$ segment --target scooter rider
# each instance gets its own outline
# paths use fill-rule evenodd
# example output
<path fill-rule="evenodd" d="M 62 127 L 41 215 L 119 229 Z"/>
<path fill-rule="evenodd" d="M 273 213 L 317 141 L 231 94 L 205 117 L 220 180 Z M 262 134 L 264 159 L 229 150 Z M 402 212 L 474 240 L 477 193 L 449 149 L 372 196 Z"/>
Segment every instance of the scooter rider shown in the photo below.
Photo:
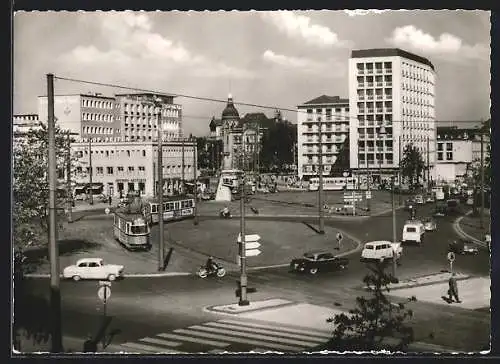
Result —
<path fill-rule="evenodd" d="M 217 270 L 217 265 L 214 261 L 212 256 L 209 256 L 206 263 L 206 268 L 208 272 L 212 272 Z"/>
<path fill-rule="evenodd" d="M 221 214 L 225 217 L 228 217 L 230 214 L 229 208 L 226 206 L 225 206 L 221 213 L 223 213 Z"/>

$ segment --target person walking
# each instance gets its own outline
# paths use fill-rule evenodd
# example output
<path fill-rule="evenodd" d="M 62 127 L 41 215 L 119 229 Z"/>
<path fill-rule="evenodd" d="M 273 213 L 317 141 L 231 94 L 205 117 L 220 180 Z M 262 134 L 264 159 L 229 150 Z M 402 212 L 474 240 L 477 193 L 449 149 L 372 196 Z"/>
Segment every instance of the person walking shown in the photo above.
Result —
<path fill-rule="evenodd" d="M 453 303 L 453 297 L 457 303 L 461 303 L 461 300 L 459 299 L 458 292 L 458 288 L 456 278 L 456 273 L 452 273 L 451 277 L 449 278 L 448 301 L 449 303 Z"/>

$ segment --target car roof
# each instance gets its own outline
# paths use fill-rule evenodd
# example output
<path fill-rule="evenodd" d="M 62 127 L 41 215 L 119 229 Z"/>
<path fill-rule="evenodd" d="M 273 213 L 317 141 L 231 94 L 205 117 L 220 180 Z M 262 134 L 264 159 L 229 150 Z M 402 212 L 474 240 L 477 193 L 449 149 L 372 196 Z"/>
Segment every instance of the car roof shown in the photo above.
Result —
<path fill-rule="evenodd" d="M 391 244 L 391 242 L 389 241 L 380 240 L 376 241 L 372 241 L 365 243 L 365 245 L 367 244 L 378 245 L 383 244 L 387 244 L 387 243 Z"/>
<path fill-rule="evenodd" d="M 304 253 L 304 255 L 316 255 L 320 254 L 329 253 L 334 254 L 326 250 L 316 250 L 314 251 L 309 251 Z"/>
<path fill-rule="evenodd" d="M 83 259 L 80 259 L 75 263 L 78 264 L 82 262 L 99 262 L 103 260 L 102 258 L 81 258 Z"/>

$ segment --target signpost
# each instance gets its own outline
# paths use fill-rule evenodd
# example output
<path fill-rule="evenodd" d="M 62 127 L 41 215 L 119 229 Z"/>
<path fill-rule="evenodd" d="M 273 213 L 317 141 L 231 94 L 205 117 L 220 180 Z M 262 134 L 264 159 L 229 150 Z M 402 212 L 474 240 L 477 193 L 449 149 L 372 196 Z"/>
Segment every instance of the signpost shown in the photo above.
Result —
<path fill-rule="evenodd" d="M 336 235 L 336 238 L 338 246 L 337 249 L 340 250 L 341 246 L 341 242 L 343 238 L 342 234 L 339 231 Z"/>
<path fill-rule="evenodd" d="M 366 199 L 371 199 L 371 191 L 367 191 L 365 192 L 366 196 Z"/>
<path fill-rule="evenodd" d="M 106 317 L 106 310 L 107 300 L 110 298 L 111 294 L 111 282 L 105 281 L 99 281 L 100 286 L 97 292 L 97 294 L 99 298 L 103 303 L 103 315 L 105 319 Z"/>
<path fill-rule="evenodd" d="M 256 256 L 260 255 L 261 251 L 258 249 L 261 245 L 259 241 L 261 237 L 257 234 L 248 234 L 250 235 L 245 235 L 245 255 L 249 257 Z M 238 237 L 237 241 L 240 245 L 241 243 L 241 234 L 239 234 Z"/>
<path fill-rule="evenodd" d="M 362 200 L 362 194 L 358 193 L 353 190 L 352 192 L 348 193 L 349 192 L 344 192 L 343 198 L 344 202 L 344 208 L 348 209 L 352 207 L 353 212 L 352 210 L 353 217 L 356 213 L 356 201 L 361 202 Z"/>
<path fill-rule="evenodd" d="M 110 210 L 111 209 L 107 208 L 104 210 L 106 215 L 109 215 L 110 211 Z"/>
<path fill-rule="evenodd" d="M 450 265 L 450 272 L 453 273 L 453 263 L 455 259 L 455 254 L 452 252 L 448 252 L 447 257 L 448 260 Z"/>

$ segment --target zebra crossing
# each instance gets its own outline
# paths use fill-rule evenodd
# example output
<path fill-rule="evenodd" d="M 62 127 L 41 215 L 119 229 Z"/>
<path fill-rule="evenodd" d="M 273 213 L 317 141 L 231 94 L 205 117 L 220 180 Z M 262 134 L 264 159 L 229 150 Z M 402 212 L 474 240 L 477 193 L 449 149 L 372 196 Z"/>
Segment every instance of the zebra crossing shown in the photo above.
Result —
<path fill-rule="evenodd" d="M 173 330 L 165 333 L 159 333 L 153 336 L 141 338 L 136 341 L 107 346 L 106 352 L 115 352 L 153 354 L 162 353 L 166 354 L 205 353 L 243 352 L 266 352 L 270 351 L 287 352 L 298 352 L 311 350 L 327 341 L 331 336 L 330 332 L 307 328 L 287 326 L 274 323 L 238 318 L 226 318 L 223 319 Z"/>

